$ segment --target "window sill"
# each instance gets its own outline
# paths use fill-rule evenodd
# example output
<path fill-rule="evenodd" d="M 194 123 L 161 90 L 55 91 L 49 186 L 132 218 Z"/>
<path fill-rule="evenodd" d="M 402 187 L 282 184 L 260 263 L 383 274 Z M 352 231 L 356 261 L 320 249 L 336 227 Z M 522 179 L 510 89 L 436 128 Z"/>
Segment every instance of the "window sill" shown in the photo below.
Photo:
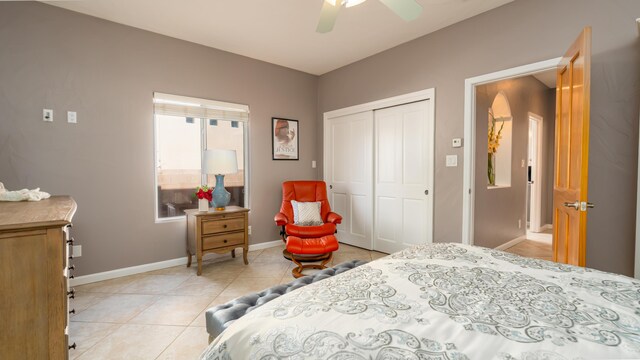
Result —
<path fill-rule="evenodd" d="M 182 215 L 182 216 L 173 217 L 161 218 L 156 218 L 155 221 L 156 224 L 163 223 L 180 222 L 184 222 L 186 218 L 186 215 Z"/>

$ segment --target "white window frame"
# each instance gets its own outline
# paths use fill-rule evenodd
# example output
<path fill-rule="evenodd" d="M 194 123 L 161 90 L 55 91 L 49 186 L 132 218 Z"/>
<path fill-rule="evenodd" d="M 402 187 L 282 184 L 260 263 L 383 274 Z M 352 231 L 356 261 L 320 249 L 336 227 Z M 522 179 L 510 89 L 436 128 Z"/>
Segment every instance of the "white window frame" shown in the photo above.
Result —
<path fill-rule="evenodd" d="M 244 208 L 250 208 L 250 195 L 249 171 L 250 167 L 249 124 L 249 106 L 247 105 L 224 102 L 169 94 L 159 93 L 153 93 L 153 104 L 164 103 L 175 105 L 181 105 L 186 107 L 201 108 L 226 112 L 224 111 L 247 113 L 246 120 L 232 120 L 244 123 L 243 140 L 244 154 L 243 158 L 244 164 Z M 153 113 L 154 145 L 154 215 L 155 223 L 163 223 L 170 222 L 185 221 L 186 215 L 161 218 L 158 217 L 159 198 L 158 193 L 158 146 L 159 146 L 156 114 L 155 109 Z M 208 118 L 193 116 L 200 119 L 201 153 L 201 170 L 203 166 L 204 157 L 203 155 L 207 145 L 207 132 Z M 207 174 L 201 174 L 201 184 L 207 183 Z M 225 121 L 232 121 L 225 119 L 215 119 Z"/>

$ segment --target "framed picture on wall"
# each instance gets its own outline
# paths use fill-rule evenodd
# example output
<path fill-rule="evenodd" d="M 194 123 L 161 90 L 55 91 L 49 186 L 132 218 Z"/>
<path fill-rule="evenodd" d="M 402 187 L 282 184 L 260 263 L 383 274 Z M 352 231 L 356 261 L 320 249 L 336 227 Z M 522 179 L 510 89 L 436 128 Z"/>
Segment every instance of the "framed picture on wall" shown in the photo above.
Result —
<path fill-rule="evenodd" d="M 299 160 L 299 132 L 298 121 L 295 120 L 273 117 L 272 120 L 272 156 L 273 160 Z"/>

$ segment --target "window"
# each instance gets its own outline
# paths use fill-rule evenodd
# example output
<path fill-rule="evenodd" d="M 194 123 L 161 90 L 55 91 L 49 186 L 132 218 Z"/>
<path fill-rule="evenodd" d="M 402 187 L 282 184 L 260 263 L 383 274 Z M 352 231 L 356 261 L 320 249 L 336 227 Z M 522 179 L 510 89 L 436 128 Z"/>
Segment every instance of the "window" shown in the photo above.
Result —
<path fill-rule="evenodd" d="M 231 194 L 231 205 L 246 206 L 246 200 L 248 196 L 246 180 L 248 176 L 245 171 L 247 142 L 248 106 L 165 94 L 154 93 L 155 154 L 156 158 L 155 174 L 156 184 L 156 219 L 183 218 L 184 210 L 198 208 L 197 200 L 193 195 L 197 186 L 201 184 L 215 185 L 215 176 L 201 173 L 203 152 L 208 149 L 230 149 L 236 151 L 238 162 L 238 173 L 225 175 L 225 187 Z"/>

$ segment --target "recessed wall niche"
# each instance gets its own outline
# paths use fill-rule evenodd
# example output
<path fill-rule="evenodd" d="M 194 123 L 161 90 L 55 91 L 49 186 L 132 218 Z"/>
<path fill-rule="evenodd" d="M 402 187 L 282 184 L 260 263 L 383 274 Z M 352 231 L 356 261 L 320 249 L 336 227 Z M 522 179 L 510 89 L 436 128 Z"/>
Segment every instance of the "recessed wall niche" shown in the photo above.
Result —
<path fill-rule="evenodd" d="M 500 91 L 495 97 L 491 107 L 488 110 L 488 148 L 487 181 L 488 189 L 494 189 L 507 187 L 511 186 L 512 137 L 513 125 L 513 120 L 508 99 L 504 91 Z"/>

